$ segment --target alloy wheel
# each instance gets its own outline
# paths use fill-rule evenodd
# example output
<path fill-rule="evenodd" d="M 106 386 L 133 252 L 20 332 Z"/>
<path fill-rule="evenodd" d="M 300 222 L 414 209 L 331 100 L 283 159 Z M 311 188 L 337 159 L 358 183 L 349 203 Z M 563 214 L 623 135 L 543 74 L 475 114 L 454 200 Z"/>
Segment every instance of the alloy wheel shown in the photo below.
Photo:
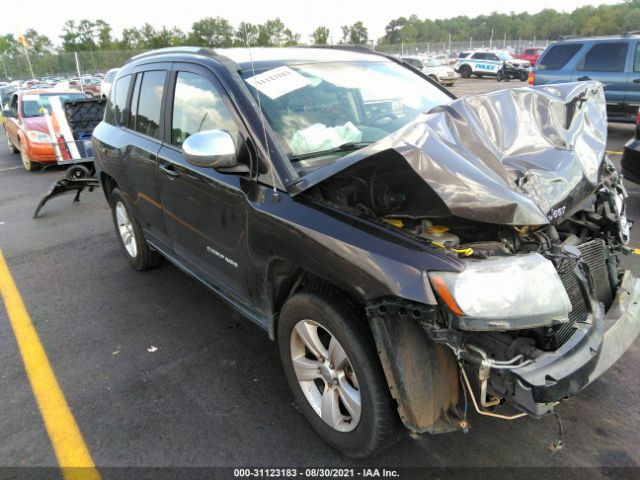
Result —
<path fill-rule="evenodd" d="M 362 403 L 357 377 L 345 351 L 334 335 L 317 322 L 308 319 L 299 321 L 292 330 L 290 342 L 291 357 L 296 377 L 307 400 L 315 412 L 328 425 L 339 432 L 350 432 L 356 428 L 361 417 Z"/>
<path fill-rule="evenodd" d="M 133 225 L 125 206 L 121 201 L 118 201 L 116 205 L 116 216 L 119 233 L 124 246 L 128 254 L 134 259 L 137 255 L 137 247 Z"/>
<path fill-rule="evenodd" d="M 25 169 L 25 170 L 29 171 L 33 170 L 33 163 L 24 148 L 21 148 L 20 151 L 21 160 Z"/>

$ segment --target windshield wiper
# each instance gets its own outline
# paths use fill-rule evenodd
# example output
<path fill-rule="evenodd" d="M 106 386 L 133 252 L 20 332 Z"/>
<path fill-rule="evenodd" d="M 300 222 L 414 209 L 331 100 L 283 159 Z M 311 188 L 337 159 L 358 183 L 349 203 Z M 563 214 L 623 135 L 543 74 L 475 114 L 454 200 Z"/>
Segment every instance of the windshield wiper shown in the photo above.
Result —
<path fill-rule="evenodd" d="M 303 160 L 342 152 L 354 151 L 369 145 L 374 142 L 348 142 L 335 147 L 330 149 L 319 151 L 290 156 L 290 160 L 295 161 Z"/>

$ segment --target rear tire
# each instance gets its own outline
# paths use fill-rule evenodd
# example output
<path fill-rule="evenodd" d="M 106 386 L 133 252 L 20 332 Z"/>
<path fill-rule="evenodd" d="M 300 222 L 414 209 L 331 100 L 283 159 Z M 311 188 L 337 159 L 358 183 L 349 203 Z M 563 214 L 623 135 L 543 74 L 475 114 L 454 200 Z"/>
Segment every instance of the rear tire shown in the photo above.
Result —
<path fill-rule="evenodd" d="M 7 145 L 10 151 L 14 154 L 16 154 L 20 152 L 20 150 L 14 146 L 12 142 L 9 137 L 8 133 L 5 127 L 4 132 L 6 138 L 7 144 Z"/>
<path fill-rule="evenodd" d="M 528 80 L 529 74 L 526 72 L 520 72 L 519 77 L 519 78 L 521 82 L 525 82 Z"/>
<path fill-rule="evenodd" d="M 403 431 L 394 402 L 391 398 L 371 336 L 364 322 L 364 313 L 338 290 L 326 285 L 316 285 L 295 294 L 287 300 L 280 312 L 277 339 L 284 372 L 298 407 L 321 438 L 335 449 L 353 457 L 365 457 L 392 445 L 400 438 Z"/>
<path fill-rule="evenodd" d="M 429 75 L 429 78 L 435 82 L 436 83 L 441 83 L 437 80 L 439 79 L 434 75 Z"/>
<path fill-rule="evenodd" d="M 499 82 L 503 80 L 503 73 L 501 70 L 497 72 L 496 76 L 496 80 Z"/>
<path fill-rule="evenodd" d="M 462 78 L 468 78 L 471 76 L 472 72 L 471 67 L 468 66 L 468 65 L 464 65 L 460 67 L 459 72 Z"/>
<path fill-rule="evenodd" d="M 123 194 L 118 188 L 114 188 L 110 194 L 112 213 L 112 217 L 121 248 L 127 261 L 132 268 L 136 270 L 145 270 L 159 266 L 163 262 L 163 258 L 161 254 L 150 247 L 145 240 L 141 227 L 135 218 L 129 205 Z"/>

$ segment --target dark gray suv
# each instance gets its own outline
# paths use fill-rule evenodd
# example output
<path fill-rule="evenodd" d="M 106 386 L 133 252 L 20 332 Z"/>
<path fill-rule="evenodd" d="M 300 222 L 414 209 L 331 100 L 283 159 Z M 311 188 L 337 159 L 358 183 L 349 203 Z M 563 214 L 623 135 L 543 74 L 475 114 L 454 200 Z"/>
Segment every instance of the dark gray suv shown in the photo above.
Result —
<path fill-rule="evenodd" d="M 211 50 L 186 48 L 155 51 L 132 59 L 117 74 L 102 123 L 94 131 L 95 162 L 125 259 L 138 271 L 160 265 L 164 257 L 201 282 L 263 328 L 277 341 L 285 375 L 299 408 L 319 435 L 332 446 L 352 456 L 366 456 L 396 441 L 403 431 L 442 433 L 468 428 L 468 410 L 501 419 L 551 414 L 555 405 L 596 379 L 627 350 L 640 331 L 640 285 L 619 263 L 619 256 L 629 251 L 624 189 L 619 174 L 605 155 L 606 127 L 602 86 L 593 82 L 534 89 L 528 87 L 458 100 L 419 71 L 395 59 L 361 50 L 300 48 Z"/>

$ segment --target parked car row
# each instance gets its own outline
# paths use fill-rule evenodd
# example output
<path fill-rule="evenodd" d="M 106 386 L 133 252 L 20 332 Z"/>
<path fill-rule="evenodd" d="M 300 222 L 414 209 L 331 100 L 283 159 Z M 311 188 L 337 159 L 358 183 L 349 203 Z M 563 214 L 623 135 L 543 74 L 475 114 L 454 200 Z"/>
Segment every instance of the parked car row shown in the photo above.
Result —
<path fill-rule="evenodd" d="M 52 88 L 58 90 L 68 90 L 70 89 L 82 91 L 89 97 L 107 97 L 108 95 L 110 84 L 117 69 L 112 69 L 105 73 L 87 74 L 80 76 L 71 76 L 67 77 L 59 76 L 46 76 L 38 78 L 23 80 L 17 80 L 9 82 L 0 82 L 0 108 L 5 109 L 11 94 L 18 90 L 35 89 L 42 90 Z"/>

